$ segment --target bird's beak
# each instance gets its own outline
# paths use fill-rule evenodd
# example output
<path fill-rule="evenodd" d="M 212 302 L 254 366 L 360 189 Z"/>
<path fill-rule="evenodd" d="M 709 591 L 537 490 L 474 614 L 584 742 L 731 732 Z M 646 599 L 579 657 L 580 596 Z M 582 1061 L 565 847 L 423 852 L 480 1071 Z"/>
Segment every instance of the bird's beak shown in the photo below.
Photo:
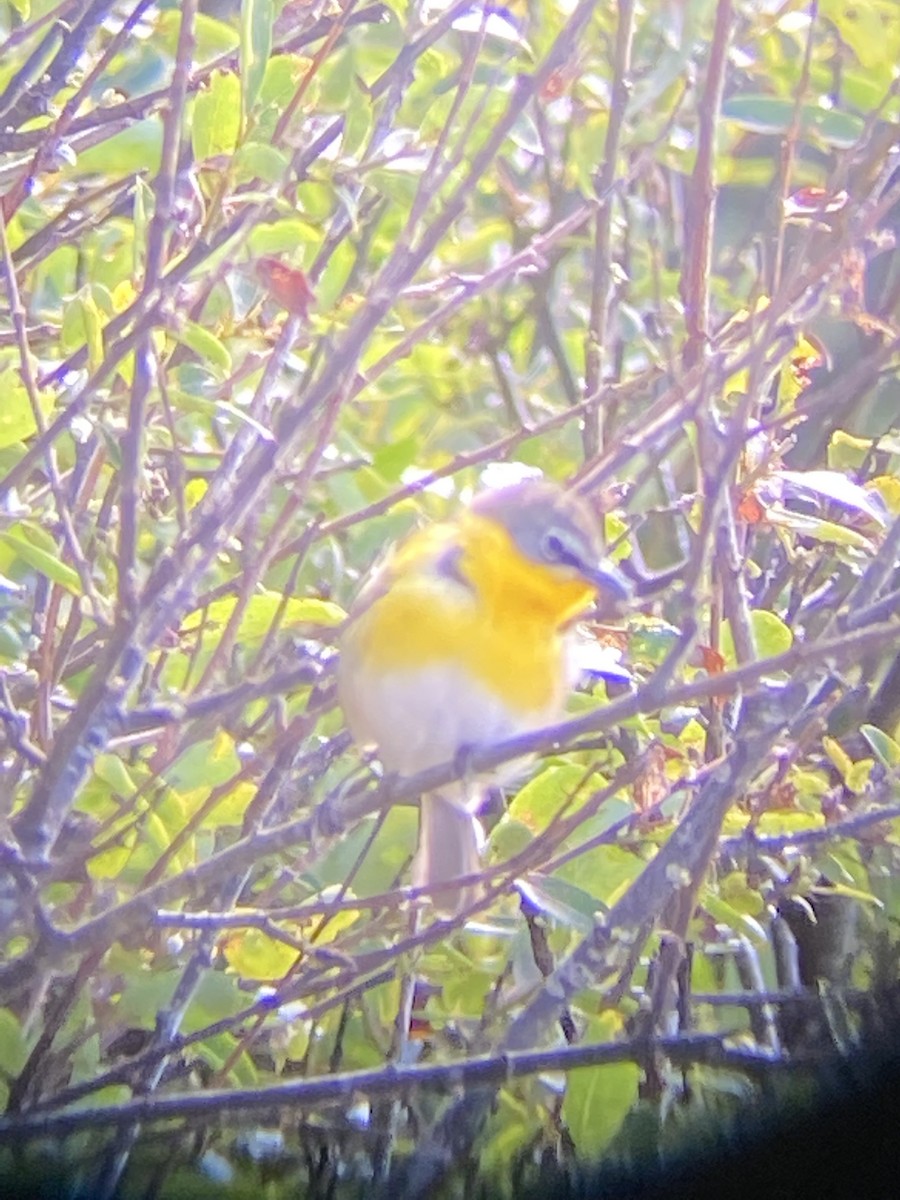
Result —
<path fill-rule="evenodd" d="M 632 598 L 633 592 L 630 583 L 620 571 L 610 563 L 604 563 L 595 567 L 584 564 L 581 568 L 581 572 L 584 578 L 594 586 L 601 595 L 620 603 L 628 601 Z"/>

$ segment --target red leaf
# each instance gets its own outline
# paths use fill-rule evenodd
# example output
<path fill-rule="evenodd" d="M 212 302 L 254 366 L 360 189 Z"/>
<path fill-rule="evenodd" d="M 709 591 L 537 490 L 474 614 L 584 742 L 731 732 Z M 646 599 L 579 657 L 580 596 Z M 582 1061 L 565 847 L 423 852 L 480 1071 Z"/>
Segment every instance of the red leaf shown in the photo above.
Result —
<path fill-rule="evenodd" d="M 298 268 L 292 267 L 273 256 L 266 256 L 256 261 L 256 269 L 258 276 L 275 301 L 289 312 L 304 318 L 308 316 L 309 305 L 314 299 L 314 294 L 303 271 Z"/>
<path fill-rule="evenodd" d="M 748 524 L 757 524 L 762 522 L 765 516 L 765 510 L 754 493 L 748 492 L 742 498 L 739 503 L 737 511 L 740 518 Z"/>

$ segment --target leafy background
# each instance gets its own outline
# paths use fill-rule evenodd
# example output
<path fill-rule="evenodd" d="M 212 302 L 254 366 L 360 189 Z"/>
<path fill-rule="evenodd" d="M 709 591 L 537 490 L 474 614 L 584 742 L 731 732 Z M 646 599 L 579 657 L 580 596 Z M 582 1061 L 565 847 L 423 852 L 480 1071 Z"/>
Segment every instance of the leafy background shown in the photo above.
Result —
<path fill-rule="evenodd" d="M 415 4 L 4 0 L 0 5 L 0 197 L 4 299 L 0 314 L 0 715 L 2 722 L 0 1045 L 0 1165 L 19 1172 L 51 1159 L 87 1194 L 172 1194 L 176 1187 L 334 1196 L 380 1182 L 391 1196 L 462 1192 L 476 1169 L 500 1195 L 545 1166 L 663 1146 L 754 1095 L 766 1062 L 791 1075 L 872 1033 L 870 994 L 893 997 L 900 668 L 895 665 L 900 439 L 897 125 L 900 17 L 892 0 L 748 3 Z M 361 577 L 391 539 L 506 475 L 503 468 L 576 480 L 604 516 L 610 552 L 633 578 L 637 601 L 623 621 L 585 627 L 587 673 L 565 728 L 533 741 L 544 756 L 520 791 L 492 810 L 490 894 L 463 929 L 419 914 L 403 885 L 416 838 L 415 783 L 382 781 L 348 744 L 333 698 L 334 633 Z M 647 1056 L 646 1036 L 666 1037 L 665 1053 Z M 454 1145 L 453 1170 L 427 1150 Z"/>

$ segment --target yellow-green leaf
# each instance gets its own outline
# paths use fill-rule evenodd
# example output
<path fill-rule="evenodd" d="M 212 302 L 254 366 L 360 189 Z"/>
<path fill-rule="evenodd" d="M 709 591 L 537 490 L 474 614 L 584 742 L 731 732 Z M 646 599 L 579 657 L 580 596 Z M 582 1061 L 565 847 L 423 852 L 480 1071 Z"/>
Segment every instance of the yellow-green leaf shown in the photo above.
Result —
<path fill-rule="evenodd" d="M 248 119 L 257 101 L 271 51 L 273 18 L 274 14 L 272 0 L 242 0 L 241 7 L 240 75 L 242 84 L 242 99 L 244 122 L 247 129 Z"/>
<path fill-rule="evenodd" d="M 30 400 L 17 370 L 8 368 L 0 373 L 0 396 L 3 400 L 0 404 L 0 450 L 31 437 L 37 430 L 37 424 Z M 42 413 L 45 417 L 53 410 L 53 397 L 49 394 L 43 394 L 39 397 Z"/>
<path fill-rule="evenodd" d="M 869 484 L 870 489 L 878 493 L 889 512 L 895 516 L 900 515 L 900 478 L 894 475 L 881 475 L 871 480 Z"/>
<path fill-rule="evenodd" d="M 842 777 L 846 777 L 853 765 L 853 761 L 836 740 L 827 736 L 822 739 L 823 749 Z"/>
<path fill-rule="evenodd" d="M 240 761 L 236 753 L 234 739 L 227 731 L 220 729 L 212 738 L 190 745 L 166 771 L 167 782 L 177 791 L 189 791 L 200 788 L 207 796 L 211 788 L 219 786 L 239 773 Z"/>
<path fill-rule="evenodd" d="M 737 934 L 744 934 L 754 943 L 758 945 L 765 945 L 768 939 L 767 934 L 758 921 L 747 913 L 741 912 L 730 904 L 708 891 L 703 900 L 703 906 L 715 921 L 725 926 Z"/>
<path fill-rule="evenodd" d="M 104 350 L 103 329 L 106 321 L 94 287 L 88 285 L 83 288 L 64 306 L 62 328 L 62 344 L 69 351 L 86 345 L 90 369 L 96 372 L 104 358 Z M 109 302 L 111 310 L 112 304 L 110 297 Z"/>
<path fill-rule="evenodd" d="M 86 866 L 87 873 L 93 880 L 108 880 L 118 878 L 128 863 L 132 853 L 132 847 L 126 844 L 114 846 L 99 853 L 88 859 Z"/>
<path fill-rule="evenodd" d="M 876 726 L 869 724 L 860 725 L 860 731 L 866 739 L 881 763 L 890 770 L 900 767 L 900 745 L 893 739 Z"/>
<path fill-rule="evenodd" d="M 791 629 L 774 613 L 768 610 L 758 609 L 752 611 L 750 615 L 751 629 L 757 653 L 760 659 L 772 658 L 789 650 L 793 643 L 793 635 Z M 721 651 L 729 665 L 733 666 L 736 661 L 733 638 L 730 624 L 727 620 L 722 628 Z"/>
<path fill-rule="evenodd" d="M 207 89 L 199 93 L 195 100 L 191 125 L 192 148 L 195 160 L 201 162 L 222 155 L 231 155 L 237 146 L 241 127 L 241 81 L 233 72 L 213 71 Z"/>
<path fill-rule="evenodd" d="M 77 572 L 59 559 L 36 544 L 29 532 L 29 527 L 23 523 L 11 529 L 0 533 L 0 540 L 16 554 L 25 563 L 71 593 L 79 596 L 83 593 Z"/>
<path fill-rule="evenodd" d="M 841 884 L 835 884 L 819 888 L 812 888 L 813 895 L 820 895 L 824 897 L 838 896 L 858 901 L 867 905 L 881 909 L 885 907 L 883 902 L 869 891 Z"/>
<path fill-rule="evenodd" d="M 107 785 L 115 794 L 124 799 L 132 797 L 137 789 L 136 785 L 121 759 L 117 755 L 105 753 L 97 756 L 94 762 L 94 774 Z"/>
<path fill-rule="evenodd" d="M 280 979 L 298 962 L 298 951 L 291 946 L 270 936 L 259 929 L 249 928 L 231 934 L 223 945 L 224 956 L 230 967 L 242 977 L 255 980 L 272 981 Z"/>
<path fill-rule="evenodd" d="M 636 1102 L 641 1071 L 635 1063 L 626 1061 L 572 1070 L 568 1075 L 565 1098 L 562 1107 L 562 1115 L 580 1157 L 593 1161 L 618 1131 L 626 1115 Z M 620 1014 L 609 1012 L 590 1019 L 581 1044 L 609 1042 L 622 1034 L 622 1019 Z"/>
<path fill-rule="evenodd" d="M 266 636 L 281 605 L 284 604 L 281 628 L 291 628 L 305 624 L 333 627 L 341 623 L 347 614 L 335 603 L 314 597 L 292 597 L 285 601 L 279 593 L 268 591 L 258 593 L 251 598 L 241 617 L 238 629 L 238 641 L 243 645 L 257 644 Z M 204 610 L 198 610 L 188 616 L 182 628 L 183 632 L 192 632 L 201 627 L 210 632 L 224 628 L 238 603 L 235 598 L 228 597 L 214 602 Z"/>
<path fill-rule="evenodd" d="M 523 786 L 509 806 L 508 813 L 510 818 L 527 826 L 533 834 L 541 833 L 559 813 L 565 811 L 567 816 L 579 809 L 590 793 L 585 776 L 585 769 L 577 764 L 559 763 L 548 767 Z"/>
<path fill-rule="evenodd" d="M 189 347 L 207 364 L 215 368 L 222 374 L 228 374 L 232 368 L 232 357 L 225 345 L 212 333 L 204 327 L 192 321 L 186 321 L 174 329 L 174 335 L 178 341 Z"/>
<path fill-rule="evenodd" d="M 0 1074 L 10 1078 L 15 1078 L 23 1068 L 28 1056 L 28 1048 L 25 1036 L 18 1018 L 8 1008 L 0 1008 Z"/>

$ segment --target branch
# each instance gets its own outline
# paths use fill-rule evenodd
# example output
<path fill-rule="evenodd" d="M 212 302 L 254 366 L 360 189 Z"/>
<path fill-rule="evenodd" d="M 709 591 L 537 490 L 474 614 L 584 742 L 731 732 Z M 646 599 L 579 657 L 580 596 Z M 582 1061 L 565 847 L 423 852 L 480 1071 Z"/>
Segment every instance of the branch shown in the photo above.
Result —
<path fill-rule="evenodd" d="M 631 90 L 630 72 L 634 24 L 634 0 L 621 0 L 617 7 L 618 17 L 609 113 L 603 156 L 603 165 L 598 173 L 596 187 L 599 204 L 595 221 L 591 303 L 586 353 L 585 392 L 590 395 L 599 389 L 602 382 L 612 275 L 611 226 L 620 148 L 620 140 Z M 589 461 L 598 453 L 603 442 L 601 414 L 597 412 L 584 421 L 583 436 L 585 458 Z"/>
<path fill-rule="evenodd" d="M 0 1117 L 0 1145 L 35 1137 L 62 1138 L 78 1131 L 166 1120 L 216 1121 L 227 1113 L 244 1113 L 286 1107 L 309 1107 L 348 1102 L 356 1093 L 401 1095 L 415 1088 L 443 1089 L 489 1084 L 499 1086 L 509 1080 L 549 1071 L 562 1071 L 621 1062 L 643 1062 L 649 1053 L 665 1054 L 676 1066 L 687 1067 L 696 1064 L 734 1070 L 752 1077 L 767 1078 L 774 1072 L 792 1074 L 811 1065 L 802 1058 L 789 1059 L 762 1052 L 729 1046 L 717 1035 L 692 1034 L 678 1037 L 641 1039 L 617 1043 L 590 1043 L 547 1050 L 474 1057 L 462 1063 L 383 1067 L 312 1078 L 291 1080 L 264 1087 L 208 1090 L 135 1099 L 105 1106 L 66 1111 Z"/>
<path fill-rule="evenodd" d="M 71 931 L 45 930 L 42 941 L 17 959 L 0 966 L 0 988 L 18 989 L 26 982 L 38 962 L 98 945 L 109 945 L 126 930 L 154 920 L 156 912 L 180 897 L 195 895 L 207 887 L 244 870 L 268 855 L 277 855 L 294 846 L 306 845 L 306 853 L 295 865 L 298 871 L 315 860 L 320 838 L 336 838 L 360 818 L 394 804 L 417 802 L 420 795 L 460 779 L 464 772 L 487 774 L 505 762 L 566 747 L 577 749 L 577 739 L 618 725 L 637 714 L 656 711 L 664 703 L 671 706 L 686 705 L 714 695 L 732 695 L 762 686 L 767 678 L 786 673 L 795 680 L 788 694 L 794 703 L 801 680 L 814 677 L 817 669 L 855 661 L 861 653 L 900 644 L 900 624 L 888 623 L 816 643 L 798 643 L 781 655 L 734 670 L 658 692 L 655 677 L 637 691 L 583 716 L 473 752 L 467 764 L 444 764 L 404 780 L 388 779 L 376 788 L 333 792 L 309 815 L 258 832 L 217 853 L 188 870 L 159 883 Z M 771 693 L 767 688 L 761 699 L 771 695 L 772 705 L 784 704 L 784 693 Z M 755 761 L 758 769 L 766 756 L 760 752 Z"/>
<path fill-rule="evenodd" d="M 636 946 L 646 938 L 679 893 L 696 893 L 716 850 L 721 826 L 729 807 L 747 788 L 796 712 L 803 709 L 804 687 L 794 683 L 775 697 L 761 693 L 747 701 L 740 731 L 730 754 L 712 771 L 689 810 L 660 851 L 609 913 L 595 924 L 594 931 L 560 967 L 510 1025 L 502 1046 L 513 1053 L 535 1044 L 569 1001 L 580 991 L 590 987 L 602 993 L 611 988 Z M 454 1163 L 473 1144 L 493 1103 L 496 1088 L 486 1085 L 452 1105 L 389 1183 L 391 1200 L 417 1200 L 438 1186 Z"/>
<path fill-rule="evenodd" d="M 688 368 L 699 361 L 705 350 L 708 338 L 709 283 L 711 267 L 712 240 L 716 194 L 714 159 L 728 48 L 733 20 L 733 0 L 719 0 L 704 89 L 699 109 L 698 148 L 687 201 L 687 227 L 681 288 L 688 336 L 684 352 L 684 363 Z"/>

